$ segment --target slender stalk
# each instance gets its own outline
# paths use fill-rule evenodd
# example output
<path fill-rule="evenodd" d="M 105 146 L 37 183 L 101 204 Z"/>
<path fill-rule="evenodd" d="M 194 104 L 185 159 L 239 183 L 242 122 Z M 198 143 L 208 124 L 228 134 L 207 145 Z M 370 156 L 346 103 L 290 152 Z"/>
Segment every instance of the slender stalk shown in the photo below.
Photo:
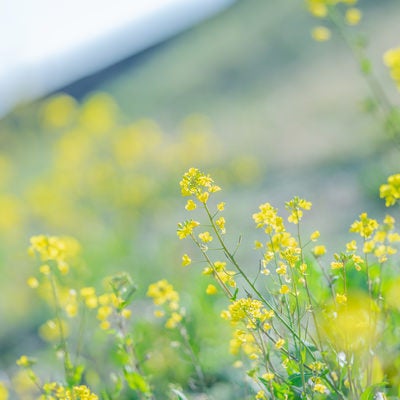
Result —
<path fill-rule="evenodd" d="M 71 362 L 66 339 L 63 327 L 62 320 L 60 315 L 61 307 L 59 300 L 56 284 L 54 274 L 52 271 L 50 271 L 49 278 L 52 290 L 52 292 L 55 304 L 55 318 L 57 322 L 60 338 L 59 348 L 63 351 L 64 361 L 64 370 L 67 382 L 70 384 L 71 379 L 73 371 L 73 367 Z"/>
<path fill-rule="evenodd" d="M 181 324 L 179 326 L 179 332 L 183 340 L 187 353 L 189 356 L 199 381 L 202 392 L 207 395 L 207 399 L 209 397 L 207 393 L 208 392 L 204 373 L 199 360 L 197 356 L 194 351 L 189 339 L 189 335 L 185 326 Z"/>
<path fill-rule="evenodd" d="M 214 223 L 212 216 L 206 204 L 204 202 L 204 207 L 214 232 L 215 233 L 222 248 L 226 256 L 231 262 L 249 286 L 258 297 L 262 301 L 272 310 L 274 311 L 275 315 L 280 322 L 286 327 L 293 336 L 299 340 L 302 340 L 298 334 L 282 316 L 277 312 L 275 308 L 260 292 L 250 280 L 241 267 L 240 267 L 235 258 L 229 251 L 226 246 L 217 228 Z M 303 342 L 304 347 L 311 357 L 315 360 L 315 356 L 305 343 Z"/>
<path fill-rule="evenodd" d="M 377 103 L 380 107 L 382 113 L 386 118 L 386 122 L 390 124 L 391 128 L 395 134 L 398 134 L 400 127 L 398 126 L 389 118 L 394 108 L 376 77 L 370 69 L 363 71 L 363 75 L 370 90 Z M 353 38 L 348 33 L 346 28 L 343 23 L 342 19 L 335 6 L 331 6 L 329 9 L 328 17 L 337 29 L 342 38 L 351 51 L 351 52 L 357 63 L 361 66 L 368 60 L 363 47 L 354 42 Z"/>

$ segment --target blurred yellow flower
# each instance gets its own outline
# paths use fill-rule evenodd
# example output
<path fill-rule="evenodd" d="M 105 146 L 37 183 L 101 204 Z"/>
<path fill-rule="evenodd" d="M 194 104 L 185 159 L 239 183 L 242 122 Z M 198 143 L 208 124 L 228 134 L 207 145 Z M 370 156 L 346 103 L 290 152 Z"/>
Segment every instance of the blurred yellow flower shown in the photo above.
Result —
<path fill-rule="evenodd" d="M 323 26 L 318 26 L 314 28 L 311 33 L 312 38 L 317 41 L 320 42 L 328 41 L 331 37 L 331 33 L 329 29 Z"/>
<path fill-rule="evenodd" d="M 345 16 L 346 22 L 350 25 L 357 25 L 360 21 L 362 17 L 362 15 L 361 11 L 357 8 L 348 8 L 350 9 L 346 10 Z"/>
<path fill-rule="evenodd" d="M 209 284 L 206 289 L 206 294 L 211 295 L 217 294 L 218 293 L 218 289 L 214 286 L 215 285 Z"/>

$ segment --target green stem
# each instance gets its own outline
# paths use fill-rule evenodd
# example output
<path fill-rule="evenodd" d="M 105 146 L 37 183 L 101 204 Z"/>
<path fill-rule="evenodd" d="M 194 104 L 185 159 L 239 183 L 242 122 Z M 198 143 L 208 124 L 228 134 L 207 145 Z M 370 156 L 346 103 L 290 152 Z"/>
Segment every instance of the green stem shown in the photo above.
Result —
<path fill-rule="evenodd" d="M 189 335 L 185 326 L 181 324 L 178 326 L 180 327 L 179 332 L 183 340 L 187 353 L 189 356 L 199 381 L 202 392 L 207 395 L 207 398 L 209 398 L 207 391 L 207 387 L 204 373 L 198 358 L 194 351 L 189 339 Z"/>
<path fill-rule="evenodd" d="M 206 204 L 204 204 L 204 207 L 208 216 L 209 220 L 221 246 L 226 256 L 231 262 L 235 267 L 239 273 L 244 279 L 249 286 L 258 297 L 262 301 L 273 311 L 280 322 L 288 329 L 291 334 L 299 340 L 302 340 L 297 333 L 283 317 L 277 312 L 272 304 L 264 297 L 250 280 L 247 276 L 243 270 L 238 264 L 234 256 L 230 253 L 225 244 L 215 225 L 210 212 Z M 307 346 L 304 342 L 303 344 L 307 351 L 315 361 L 315 357 L 313 353 Z"/>
<path fill-rule="evenodd" d="M 399 133 L 399 127 L 389 118 L 394 108 L 376 77 L 370 69 L 366 71 L 363 71 L 363 75 L 370 90 L 377 103 L 380 107 L 381 111 L 389 124 L 390 124 L 392 130 L 395 134 Z M 342 19 L 335 6 L 329 8 L 328 17 L 337 29 L 344 41 L 351 51 L 358 65 L 362 66 L 368 59 L 362 46 L 354 42 L 353 38 L 348 33 L 346 28 L 343 23 Z"/>
<path fill-rule="evenodd" d="M 63 329 L 62 320 L 60 314 L 61 310 L 61 306 L 59 300 L 55 279 L 53 272 L 51 270 L 49 277 L 52 289 L 52 292 L 55 304 L 55 316 L 58 326 L 60 338 L 60 342 L 59 347 L 64 353 L 64 369 L 66 380 L 71 385 L 71 380 L 73 373 L 73 367 L 71 362 L 64 331 Z"/>

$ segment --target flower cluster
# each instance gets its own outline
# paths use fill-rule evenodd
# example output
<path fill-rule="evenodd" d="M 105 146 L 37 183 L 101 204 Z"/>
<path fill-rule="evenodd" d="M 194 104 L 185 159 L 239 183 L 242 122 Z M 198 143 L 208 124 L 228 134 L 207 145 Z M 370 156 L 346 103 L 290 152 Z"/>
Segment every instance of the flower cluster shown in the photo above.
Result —
<path fill-rule="evenodd" d="M 222 311 L 221 316 L 224 319 L 230 321 L 232 325 L 236 325 L 240 322 L 243 322 L 248 329 L 254 329 L 260 326 L 260 323 L 266 330 L 270 329 L 269 323 L 264 326 L 266 321 L 271 319 L 274 315 L 274 312 L 271 310 L 267 310 L 264 305 L 260 300 L 249 298 L 242 298 L 237 300 L 230 304 L 228 310 Z"/>
<path fill-rule="evenodd" d="M 352 224 L 350 228 L 350 232 L 360 233 L 358 234 L 365 239 L 369 239 L 376 230 L 377 229 L 379 225 L 377 221 L 368 217 L 367 213 L 362 213 L 359 218 L 361 219 L 357 220 Z"/>
<path fill-rule="evenodd" d="M 397 249 L 393 247 L 394 243 L 400 242 L 400 234 L 394 231 L 395 218 L 387 214 L 381 225 L 376 220 L 368 218 L 367 213 L 360 214 L 360 219 L 355 221 L 351 226 L 350 232 L 358 233 L 364 240 L 362 251 L 366 255 L 372 253 L 377 257 L 379 263 L 386 262 L 389 256 L 397 253 Z M 356 246 L 355 242 L 350 242 L 347 246 L 348 250 L 356 250 Z M 356 255 L 353 255 L 353 260 L 357 264 L 359 264 L 360 258 L 355 259 Z"/>
<path fill-rule="evenodd" d="M 306 0 L 307 7 L 310 13 L 315 17 L 319 19 L 332 19 L 332 13 L 336 13 L 336 8 L 340 3 L 345 5 L 346 7 L 343 18 L 345 23 L 350 26 L 357 25 L 361 21 L 362 15 L 361 11 L 353 5 L 357 4 L 357 0 Z M 312 31 L 312 37 L 317 41 L 325 41 L 329 40 L 331 36 L 331 32 L 329 28 L 325 26 L 317 26 Z"/>
<path fill-rule="evenodd" d="M 259 206 L 259 212 L 252 215 L 257 228 L 263 228 L 268 238 L 265 244 L 265 252 L 263 253 L 262 266 L 263 268 L 261 272 L 266 275 L 270 275 L 270 271 L 267 267 L 273 260 L 276 264 L 276 273 L 281 276 L 286 276 L 287 269 L 286 264 L 292 268 L 298 265 L 304 272 L 306 268 L 305 263 L 300 263 L 302 250 L 299 245 L 298 241 L 287 231 L 282 217 L 278 215 L 278 210 L 270 205 L 268 202 Z M 285 204 L 290 213 L 288 221 L 298 225 L 303 215 L 303 210 L 309 210 L 312 204 L 306 200 L 296 197 Z M 317 231 L 311 235 L 310 240 L 315 241 L 319 236 L 319 232 Z M 281 286 L 281 293 L 284 294 L 288 292 L 286 284 Z M 256 248 L 263 248 L 264 244 L 260 241 L 256 241 Z M 277 257 L 282 258 L 278 264 Z"/>
<path fill-rule="evenodd" d="M 289 217 L 288 216 L 288 221 L 294 223 L 294 224 L 298 224 L 301 219 L 303 215 L 303 210 L 310 210 L 312 205 L 312 203 L 296 196 L 291 200 L 285 204 L 285 208 L 289 210 L 291 213 Z"/>
<path fill-rule="evenodd" d="M 197 221 L 189 220 L 186 221 L 178 224 L 178 228 L 177 233 L 179 239 L 183 239 L 187 237 L 192 235 L 193 233 L 194 228 L 195 228 L 201 224 Z"/>
<path fill-rule="evenodd" d="M 216 192 L 220 190 L 219 186 L 215 185 L 213 179 L 208 175 L 204 174 L 196 168 L 190 168 L 184 175 L 180 183 L 181 190 L 182 196 L 195 196 L 197 200 L 204 204 L 207 203 L 210 193 Z M 195 208 L 195 204 L 190 199 L 185 207 L 190 210 Z"/>
<path fill-rule="evenodd" d="M 91 391 L 88 387 L 84 385 L 74 386 L 71 388 L 65 387 L 55 382 L 43 384 L 43 390 L 44 394 L 39 397 L 39 400 L 98 400 L 99 397 Z"/>
<path fill-rule="evenodd" d="M 151 297 L 155 305 L 159 306 L 163 306 L 163 310 L 156 310 L 155 315 L 157 317 L 162 317 L 167 316 L 167 320 L 165 326 L 169 329 L 176 328 L 183 318 L 183 311 L 179 305 L 179 294 L 167 280 L 164 279 L 149 285 L 147 292 L 147 296 Z"/>
<path fill-rule="evenodd" d="M 400 198 L 400 174 L 395 174 L 388 177 L 387 183 L 380 186 L 380 197 L 385 199 L 385 203 L 387 207 L 391 206 L 397 203 Z M 399 72 L 400 70 L 400 49 L 399 51 Z"/>
<path fill-rule="evenodd" d="M 213 264 L 208 266 L 203 269 L 203 275 L 213 275 L 217 282 L 221 283 L 223 286 L 227 285 L 234 288 L 236 287 L 236 283 L 235 278 L 236 272 L 233 270 L 226 270 L 226 262 L 220 261 L 215 261 Z"/>
<path fill-rule="evenodd" d="M 45 264 L 42 265 L 41 270 L 43 274 L 47 274 L 50 269 L 49 262 L 55 262 L 59 271 L 63 274 L 67 274 L 69 271 L 69 266 L 67 262 L 68 259 L 76 256 L 79 251 L 79 245 L 77 241 L 70 237 L 66 237 L 62 238 L 54 236 L 39 235 L 31 237 L 30 241 L 31 245 L 28 250 L 29 254 L 33 255 L 38 254 L 40 258 Z M 33 280 L 32 283 L 34 285 Z"/>

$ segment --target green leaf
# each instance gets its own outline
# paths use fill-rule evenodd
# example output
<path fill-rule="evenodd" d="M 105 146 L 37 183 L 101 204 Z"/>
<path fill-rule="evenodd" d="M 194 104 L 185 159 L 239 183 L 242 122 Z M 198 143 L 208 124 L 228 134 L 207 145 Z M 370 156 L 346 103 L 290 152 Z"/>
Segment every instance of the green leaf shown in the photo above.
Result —
<path fill-rule="evenodd" d="M 361 72 L 365 75 L 367 75 L 371 74 L 372 70 L 372 65 L 370 61 L 371 60 L 366 59 L 362 59 L 360 63 Z"/>
<path fill-rule="evenodd" d="M 360 399 L 358 400 L 374 400 L 375 396 L 376 393 L 379 388 L 382 388 L 386 386 L 387 384 L 387 382 L 383 382 L 376 384 L 372 385 L 365 390 L 360 397 Z"/>
<path fill-rule="evenodd" d="M 178 400 L 188 400 L 186 396 L 179 390 L 174 388 L 171 388 L 171 390 L 174 394 L 178 396 Z"/>
<path fill-rule="evenodd" d="M 298 387 L 302 387 L 303 383 L 302 379 L 302 375 L 299 373 L 293 373 L 295 374 L 291 374 L 288 378 L 288 383 L 292 386 Z M 304 380 L 307 381 L 308 381 L 309 378 L 313 376 L 313 374 L 308 372 L 309 373 L 304 373 Z"/>
<path fill-rule="evenodd" d="M 236 300 L 239 289 L 237 288 L 236 288 L 234 293 L 230 300 L 233 301 L 235 301 Z"/>
<path fill-rule="evenodd" d="M 144 393 L 148 393 L 151 391 L 150 390 L 149 386 L 144 377 L 142 377 L 139 373 L 135 372 L 130 372 L 125 370 L 124 373 L 125 379 L 131 389 Z"/>

